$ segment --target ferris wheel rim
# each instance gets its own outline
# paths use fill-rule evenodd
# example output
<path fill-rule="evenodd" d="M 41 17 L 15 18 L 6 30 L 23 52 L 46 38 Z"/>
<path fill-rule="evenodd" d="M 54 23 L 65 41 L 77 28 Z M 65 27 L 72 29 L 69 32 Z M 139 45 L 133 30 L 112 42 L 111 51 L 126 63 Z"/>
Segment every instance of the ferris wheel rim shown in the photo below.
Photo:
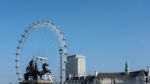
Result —
<path fill-rule="evenodd" d="M 18 77 L 19 82 L 21 79 L 22 81 L 22 76 L 20 68 L 20 61 L 22 49 L 26 41 L 31 33 L 36 29 L 42 27 L 40 28 L 45 28 L 41 26 L 46 26 L 47 27 L 56 34 L 58 41 L 59 39 L 60 49 L 64 50 L 63 51 L 62 54 L 64 58 L 67 56 L 67 47 L 66 40 L 63 33 L 52 21 L 48 20 L 40 20 L 36 22 L 34 22 L 30 27 L 29 25 L 28 29 L 26 29 L 23 35 L 22 35 L 20 40 L 19 41 L 16 51 L 16 59 L 15 60 L 16 64 L 15 69 L 16 67 L 16 73 Z"/>

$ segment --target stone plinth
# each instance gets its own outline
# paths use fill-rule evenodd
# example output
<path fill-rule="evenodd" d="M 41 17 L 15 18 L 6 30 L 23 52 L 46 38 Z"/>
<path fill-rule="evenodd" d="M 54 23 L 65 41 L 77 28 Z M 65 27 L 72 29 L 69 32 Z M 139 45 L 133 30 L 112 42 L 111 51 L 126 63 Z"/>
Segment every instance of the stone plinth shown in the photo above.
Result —
<path fill-rule="evenodd" d="M 24 80 L 23 82 L 20 82 L 20 84 L 52 84 L 52 82 L 47 80 L 27 80 L 29 81 Z"/>

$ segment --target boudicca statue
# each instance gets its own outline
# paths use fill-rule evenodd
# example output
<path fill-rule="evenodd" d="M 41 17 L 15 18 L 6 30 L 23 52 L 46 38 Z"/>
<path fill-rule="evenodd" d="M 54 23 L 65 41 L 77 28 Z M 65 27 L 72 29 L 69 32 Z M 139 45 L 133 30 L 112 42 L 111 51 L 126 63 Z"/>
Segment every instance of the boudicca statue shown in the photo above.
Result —
<path fill-rule="evenodd" d="M 33 58 L 29 63 L 29 64 L 26 69 L 26 73 L 24 74 L 24 78 L 25 80 L 29 80 L 30 77 L 30 80 L 38 80 L 38 75 L 42 81 L 43 80 L 42 77 L 44 75 L 48 73 L 49 74 L 51 74 L 51 72 L 48 68 L 49 65 L 47 63 L 43 63 L 42 66 L 42 71 L 39 71 L 36 61 L 35 62 Z"/>

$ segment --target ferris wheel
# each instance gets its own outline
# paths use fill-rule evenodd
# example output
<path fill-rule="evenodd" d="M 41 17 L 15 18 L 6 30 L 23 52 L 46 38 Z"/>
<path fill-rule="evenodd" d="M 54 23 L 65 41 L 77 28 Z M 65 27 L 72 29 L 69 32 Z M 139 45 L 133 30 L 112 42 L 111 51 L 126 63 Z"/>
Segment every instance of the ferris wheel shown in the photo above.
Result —
<path fill-rule="evenodd" d="M 35 22 L 25 30 L 24 34 L 22 35 L 20 40 L 19 41 L 16 51 L 16 57 L 15 61 L 16 65 L 15 67 L 16 69 L 16 73 L 19 81 L 23 80 L 22 79 L 22 74 L 20 69 L 20 65 L 21 55 L 22 49 L 25 43 L 29 36 L 35 29 L 48 27 L 49 29 L 55 33 L 59 41 L 60 45 L 60 51 L 59 49 L 60 55 L 60 78 L 62 81 L 62 77 L 64 76 L 62 76 L 64 72 L 64 67 L 65 69 L 64 65 L 66 60 L 67 52 L 67 47 L 66 40 L 64 36 L 62 31 L 60 31 L 60 30 L 52 21 L 46 20 L 40 20 L 36 22 Z"/>

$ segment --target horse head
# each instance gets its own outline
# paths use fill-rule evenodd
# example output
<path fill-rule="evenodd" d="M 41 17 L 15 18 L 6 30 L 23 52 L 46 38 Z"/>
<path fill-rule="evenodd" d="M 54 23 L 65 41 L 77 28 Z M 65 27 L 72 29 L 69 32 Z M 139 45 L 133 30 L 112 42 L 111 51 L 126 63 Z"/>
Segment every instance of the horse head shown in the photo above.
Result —
<path fill-rule="evenodd" d="M 43 70 L 38 73 L 38 74 L 42 80 L 42 76 L 46 74 L 46 73 L 51 74 L 51 72 L 48 68 L 49 65 L 46 63 L 45 62 L 42 66 L 42 68 Z"/>

